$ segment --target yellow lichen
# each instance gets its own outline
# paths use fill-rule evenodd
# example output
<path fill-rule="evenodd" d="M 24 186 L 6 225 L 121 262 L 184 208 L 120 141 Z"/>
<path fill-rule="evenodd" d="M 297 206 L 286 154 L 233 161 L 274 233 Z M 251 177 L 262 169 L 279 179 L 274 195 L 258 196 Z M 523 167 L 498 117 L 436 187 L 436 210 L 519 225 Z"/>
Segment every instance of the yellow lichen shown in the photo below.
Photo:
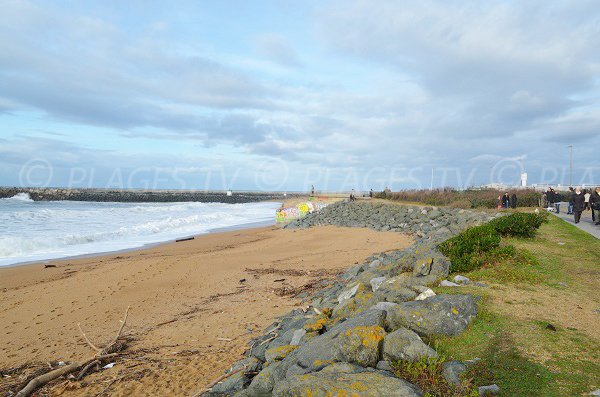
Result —
<path fill-rule="evenodd" d="M 315 321 L 308 323 L 304 325 L 304 329 L 308 332 L 319 332 L 324 330 L 328 320 L 328 317 L 324 316 L 318 316 Z"/>
<path fill-rule="evenodd" d="M 363 346 L 368 347 L 374 347 L 378 346 L 380 342 L 384 339 L 385 335 L 385 331 L 382 327 L 378 326 L 359 326 L 350 329 L 346 331 L 345 335 L 349 338 L 351 338 L 355 336 L 359 338 Z"/>
<path fill-rule="evenodd" d="M 298 348 L 298 346 L 292 345 L 283 345 L 285 346 L 281 346 L 268 349 L 265 354 L 270 360 L 268 361 L 279 361 L 283 359 L 291 352 Z"/>

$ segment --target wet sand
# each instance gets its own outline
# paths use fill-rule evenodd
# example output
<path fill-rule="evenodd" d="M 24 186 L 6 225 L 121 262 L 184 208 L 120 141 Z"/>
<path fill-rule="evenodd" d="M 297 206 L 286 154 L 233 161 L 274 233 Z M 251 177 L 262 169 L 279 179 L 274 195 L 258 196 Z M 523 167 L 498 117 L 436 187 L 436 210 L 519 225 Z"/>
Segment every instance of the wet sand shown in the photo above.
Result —
<path fill-rule="evenodd" d="M 403 235 L 356 228 L 320 227 L 307 230 L 288 230 L 274 226 L 203 235 L 190 241 L 167 244 L 142 250 L 96 257 L 52 262 L 56 267 L 44 268 L 43 263 L 0 269 L 0 370 L 28 364 L 85 359 L 93 354 L 77 329 L 78 322 L 94 344 L 102 345 L 115 335 L 126 307 L 131 306 L 125 334 L 132 339 L 127 356 L 110 369 L 86 377 L 83 382 L 55 384 L 50 395 L 81 396 L 96 395 L 109 386 L 103 395 L 120 396 L 156 396 L 160 395 L 189 396 L 222 374 L 246 350 L 248 341 L 273 322 L 274 318 L 302 305 L 300 299 L 286 295 L 290 290 L 299 289 L 314 281 L 331 277 L 374 253 L 407 247 L 412 240 Z"/>

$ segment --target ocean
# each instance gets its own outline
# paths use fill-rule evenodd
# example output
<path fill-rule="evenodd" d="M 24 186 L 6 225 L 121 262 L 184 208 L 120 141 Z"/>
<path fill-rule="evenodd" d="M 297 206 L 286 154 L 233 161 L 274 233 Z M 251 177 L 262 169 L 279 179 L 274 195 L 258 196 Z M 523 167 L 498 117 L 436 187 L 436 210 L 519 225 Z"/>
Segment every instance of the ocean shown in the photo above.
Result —
<path fill-rule="evenodd" d="M 281 203 L 267 202 L 236 204 L 189 202 L 167 203 L 135 203 L 56 201 L 32 201 L 27 194 L 20 193 L 13 197 L 0 199 L 0 266 L 14 265 L 18 263 L 63 258 L 73 256 L 103 253 L 142 247 L 149 244 L 165 242 L 194 235 L 206 233 L 216 229 L 227 228 L 259 223 L 275 223 L 275 212 Z"/>

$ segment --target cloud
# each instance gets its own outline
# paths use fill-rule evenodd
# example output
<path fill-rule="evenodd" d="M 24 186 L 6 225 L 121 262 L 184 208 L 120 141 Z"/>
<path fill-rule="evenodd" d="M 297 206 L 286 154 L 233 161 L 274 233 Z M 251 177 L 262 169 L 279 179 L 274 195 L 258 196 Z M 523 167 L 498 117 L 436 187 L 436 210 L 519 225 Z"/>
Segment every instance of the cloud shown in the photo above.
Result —
<path fill-rule="evenodd" d="M 286 39 L 282 35 L 274 33 L 266 33 L 256 37 L 256 49 L 258 53 L 281 65 L 288 67 L 297 67 L 302 65 L 298 55 Z"/>

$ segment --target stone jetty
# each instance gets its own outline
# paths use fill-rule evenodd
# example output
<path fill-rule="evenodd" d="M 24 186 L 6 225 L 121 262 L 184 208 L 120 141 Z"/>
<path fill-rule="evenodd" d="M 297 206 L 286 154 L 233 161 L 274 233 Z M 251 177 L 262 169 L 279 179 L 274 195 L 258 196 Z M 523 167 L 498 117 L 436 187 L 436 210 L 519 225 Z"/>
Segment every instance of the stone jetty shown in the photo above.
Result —
<path fill-rule="evenodd" d="M 345 396 L 415 397 L 424 395 L 419 388 L 394 374 L 393 363 L 399 360 L 415 361 L 425 358 L 437 358 L 437 352 L 423 340 L 434 335 L 455 336 L 465 331 L 477 314 L 476 297 L 469 294 L 435 294 L 431 288 L 449 277 L 451 262 L 437 250 L 437 244 L 471 226 L 482 224 L 494 218 L 488 212 L 364 202 L 334 204 L 287 225 L 288 228 L 303 228 L 321 225 L 333 225 L 353 227 L 368 227 L 377 230 L 407 233 L 415 237 L 415 243 L 407 249 L 383 253 L 370 257 L 365 262 L 351 267 L 324 288 L 304 298 L 310 305 L 307 311 L 297 309 L 279 318 L 260 336 L 252 340 L 243 360 L 231 365 L 231 375 L 203 395 L 207 397 L 226 396 L 244 397 Z M 444 362 L 444 375 L 448 383 L 455 384 L 470 363 Z"/>

